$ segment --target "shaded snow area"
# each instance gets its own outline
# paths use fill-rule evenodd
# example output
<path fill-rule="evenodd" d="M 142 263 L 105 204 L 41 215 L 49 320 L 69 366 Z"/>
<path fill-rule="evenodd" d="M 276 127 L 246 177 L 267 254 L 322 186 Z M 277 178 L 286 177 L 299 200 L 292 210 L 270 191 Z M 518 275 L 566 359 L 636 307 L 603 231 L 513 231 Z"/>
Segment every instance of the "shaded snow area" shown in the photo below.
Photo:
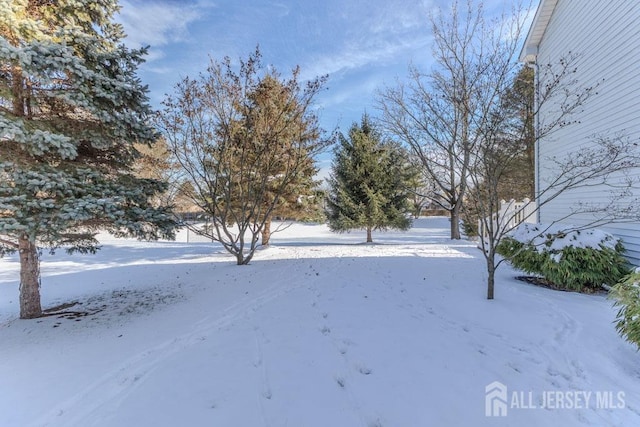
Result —
<path fill-rule="evenodd" d="M 16 256 L 0 260 L 0 426 L 9 426 L 487 426 L 640 426 L 640 354 L 614 330 L 615 311 L 605 296 L 558 292 L 514 280 L 518 273 L 504 266 L 498 271 L 495 301 L 485 300 L 484 260 L 472 241 L 449 241 L 447 218 L 419 219 L 410 231 L 373 234 L 377 244 L 363 245 L 364 232 L 334 235 L 323 225 L 294 225 L 273 237 L 271 248 L 260 250 L 251 265 L 239 267 L 217 244 L 193 241 L 195 236 L 179 235 L 180 242 L 150 243 L 103 238 L 104 248 L 95 256 L 44 255 L 42 293 L 45 308 L 57 307 L 57 312 L 38 320 L 16 320 L 19 309 Z"/>

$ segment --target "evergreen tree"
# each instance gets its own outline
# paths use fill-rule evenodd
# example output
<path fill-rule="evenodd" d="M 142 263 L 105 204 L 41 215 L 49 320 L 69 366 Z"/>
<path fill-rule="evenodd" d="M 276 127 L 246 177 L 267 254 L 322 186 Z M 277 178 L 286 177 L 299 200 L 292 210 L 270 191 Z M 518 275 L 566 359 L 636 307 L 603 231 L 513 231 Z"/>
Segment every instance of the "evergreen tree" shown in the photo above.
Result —
<path fill-rule="evenodd" d="M 156 136 L 154 130 L 146 124 L 149 111 L 146 89 L 135 75 L 145 50 L 128 50 L 121 42 L 124 36 L 121 26 L 113 23 L 112 16 L 119 9 L 115 0 L 75 0 L 41 1 L 13 0 L 0 3 L 0 253 L 18 251 L 20 259 L 20 317 L 33 318 L 42 315 L 40 299 L 39 248 L 46 247 L 52 250 L 64 246 L 68 251 L 93 252 L 99 248 L 94 232 L 100 227 L 121 236 L 128 235 L 150 239 L 172 236 L 174 223 L 167 208 L 152 206 L 148 200 L 164 190 L 164 184 L 156 180 L 135 177 L 129 170 L 138 155 L 133 143 L 152 144 Z"/>
<path fill-rule="evenodd" d="M 534 117 L 534 69 L 524 65 L 519 71 L 512 84 L 504 96 L 502 109 L 513 118 L 507 125 L 510 138 L 504 142 L 504 152 L 508 155 L 515 153 L 513 160 L 509 159 L 508 167 L 506 167 L 498 185 L 498 194 L 501 199 L 508 200 L 514 199 L 519 201 L 525 198 L 533 199 L 536 197 L 535 190 L 535 142 Z M 512 131 L 517 128 L 517 132 Z"/>
<path fill-rule="evenodd" d="M 372 231 L 390 228 L 404 230 L 410 228 L 412 222 L 407 213 L 411 211 L 408 201 L 410 192 L 408 182 L 411 175 L 410 167 L 406 155 L 399 147 L 388 142 L 382 142 L 380 134 L 373 126 L 368 116 L 364 115 L 360 125 L 354 122 L 347 137 L 339 134 L 339 145 L 336 151 L 329 182 L 330 192 L 327 202 L 327 215 L 331 231 L 343 232 L 354 229 L 365 229 L 367 233 L 367 242 L 372 242 Z"/>
<path fill-rule="evenodd" d="M 178 208 L 178 204 L 184 207 L 184 203 L 181 199 L 181 187 L 182 185 L 179 165 L 174 162 L 172 158 L 172 154 L 166 141 L 161 136 L 151 145 L 144 143 L 135 143 L 134 146 L 138 153 L 138 157 L 132 167 L 132 171 L 136 177 L 141 178 L 150 179 L 167 183 L 167 189 L 162 193 L 158 193 L 152 200 L 153 206 L 173 206 L 174 214 L 181 212 Z M 187 206 L 192 206 L 192 204 L 187 204 Z"/>
<path fill-rule="evenodd" d="M 320 140 L 320 132 L 315 114 L 302 114 L 303 106 L 295 96 L 296 86 L 279 80 L 277 75 L 267 74 L 261 80 L 255 89 L 248 96 L 248 104 L 244 111 L 244 128 L 261 144 L 265 144 L 274 160 L 267 165 L 262 174 L 270 177 L 266 183 L 263 196 L 264 226 L 261 231 L 261 245 L 266 246 L 270 243 L 272 218 L 279 217 L 290 219 L 302 219 L 312 211 L 313 204 L 304 201 L 312 195 L 318 183 L 313 179 L 318 170 L 312 155 L 324 147 L 324 142 Z M 291 158 L 298 159 L 295 173 L 288 173 Z M 255 222 L 261 222 L 263 218 L 258 217 Z M 259 150 L 254 154 L 259 155 Z"/>

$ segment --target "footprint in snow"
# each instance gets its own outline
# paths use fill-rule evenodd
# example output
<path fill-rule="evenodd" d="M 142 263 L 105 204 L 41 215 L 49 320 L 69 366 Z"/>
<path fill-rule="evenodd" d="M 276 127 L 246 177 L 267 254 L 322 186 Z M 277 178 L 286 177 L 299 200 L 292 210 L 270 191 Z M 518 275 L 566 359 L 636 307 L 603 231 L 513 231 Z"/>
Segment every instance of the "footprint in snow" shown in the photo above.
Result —
<path fill-rule="evenodd" d="M 348 349 L 349 346 L 353 344 L 353 343 L 354 342 L 349 339 L 343 339 L 339 345 L 338 348 L 340 354 L 344 355 L 347 353 Z"/>
<path fill-rule="evenodd" d="M 372 369 L 362 362 L 357 362 L 355 365 L 356 370 L 363 375 L 369 375 L 372 373 Z"/>

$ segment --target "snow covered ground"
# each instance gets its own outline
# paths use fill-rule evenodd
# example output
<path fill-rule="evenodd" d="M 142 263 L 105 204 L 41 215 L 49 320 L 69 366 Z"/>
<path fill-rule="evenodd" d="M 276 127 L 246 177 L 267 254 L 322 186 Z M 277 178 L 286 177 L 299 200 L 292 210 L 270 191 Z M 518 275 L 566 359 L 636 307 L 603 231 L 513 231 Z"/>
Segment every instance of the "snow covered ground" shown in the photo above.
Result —
<path fill-rule="evenodd" d="M 324 225 L 295 225 L 274 236 L 271 248 L 259 251 L 250 266 L 238 267 L 218 245 L 196 240 L 182 232 L 177 242 L 151 243 L 103 238 L 104 248 L 95 256 L 44 255 L 42 295 L 45 308 L 77 301 L 62 314 L 29 321 L 15 319 L 19 310 L 16 256 L 0 260 L 0 426 L 584 426 L 640 426 L 640 354 L 614 332 L 615 311 L 605 296 L 556 292 L 514 280 L 517 273 L 505 266 L 498 271 L 495 301 L 485 300 L 484 262 L 473 242 L 448 240 L 448 221 L 444 218 L 419 219 L 411 231 L 373 234 L 378 244 L 364 245 L 364 233 L 331 234 Z M 497 380 L 490 389 L 488 409 L 486 387 Z"/>

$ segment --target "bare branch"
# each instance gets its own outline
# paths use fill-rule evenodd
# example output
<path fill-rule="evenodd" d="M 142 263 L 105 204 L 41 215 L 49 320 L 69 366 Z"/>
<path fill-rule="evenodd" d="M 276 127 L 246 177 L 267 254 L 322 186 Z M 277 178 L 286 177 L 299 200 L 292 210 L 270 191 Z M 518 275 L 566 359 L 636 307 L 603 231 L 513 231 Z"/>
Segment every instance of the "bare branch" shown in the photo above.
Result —
<path fill-rule="evenodd" d="M 494 113 L 502 101 L 502 96 L 510 84 L 517 67 L 514 60 L 519 48 L 518 39 L 524 27 L 519 13 L 523 10 L 521 5 L 513 12 L 513 16 L 505 15 L 495 22 L 486 22 L 481 5 L 468 1 L 461 8 L 458 2 L 454 1 L 448 13 L 441 11 L 431 17 L 434 39 L 433 56 L 437 65 L 431 73 L 423 74 L 413 66 L 410 70 L 408 84 L 397 84 L 397 88 L 387 88 L 379 94 L 378 104 L 382 114 L 381 120 L 387 132 L 403 142 L 420 161 L 426 173 L 435 184 L 442 199 L 438 202 L 451 213 L 451 238 L 461 238 L 458 226 L 470 180 L 471 166 L 479 146 L 485 138 L 487 128 L 494 125 Z"/>

